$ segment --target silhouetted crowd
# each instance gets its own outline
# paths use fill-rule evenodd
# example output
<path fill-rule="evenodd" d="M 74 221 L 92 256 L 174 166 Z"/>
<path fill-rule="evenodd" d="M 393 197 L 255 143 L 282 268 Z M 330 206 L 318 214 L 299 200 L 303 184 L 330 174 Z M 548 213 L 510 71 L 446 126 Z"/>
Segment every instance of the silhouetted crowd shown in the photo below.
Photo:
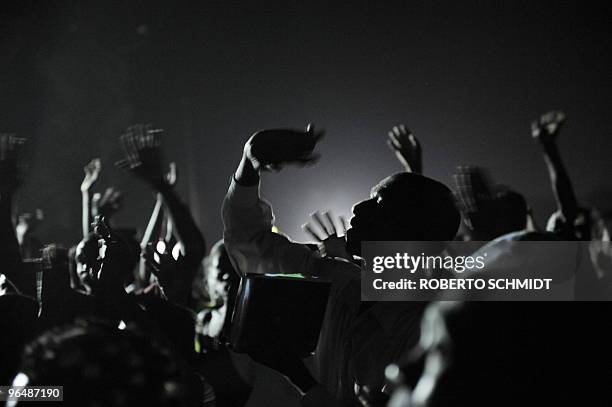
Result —
<path fill-rule="evenodd" d="M 612 207 L 591 209 L 580 204 L 556 143 L 566 115 L 553 110 L 532 123 L 531 134 L 542 153 L 557 205 L 544 228 L 539 226 L 522 194 L 492 181 L 486 169 L 475 166 L 458 166 L 452 189 L 425 175 L 420 141 L 403 125 L 393 127 L 385 140 L 403 168 L 372 187 L 370 197 L 354 205 L 350 222 L 329 212 L 316 212 L 303 228 L 313 238 L 311 243 L 296 243 L 276 228 L 271 205 L 260 196 L 260 177 L 289 165 L 313 165 L 318 157 L 316 147 L 324 132 L 309 124 L 304 130 L 277 129 L 258 131 L 248 139 L 222 205 L 223 237 L 209 247 L 189 208 L 176 191 L 176 164 L 163 162 L 161 130 L 150 125 L 131 125 L 119 139 L 124 158 L 115 165 L 151 188 L 156 202 L 143 233 L 115 225 L 113 218 L 123 205 L 121 192 L 113 188 L 93 193 L 103 167 L 100 158 L 86 164 L 82 184 L 82 240 L 70 247 L 57 243 L 44 244 L 36 237 L 37 225 L 52 213 L 15 213 L 12 203 L 23 180 L 26 140 L 13 134 L 0 134 L 0 386 L 63 386 L 63 400 L 42 405 L 107 406 L 371 406 L 408 407 L 485 406 L 612 405 L 612 325 L 608 300 L 612 299 L 612 251 L 609 231 Z M 361 301 L 362 241 L 471 242 L 471 254 L 485 248 L 518 272 L 526 267 L 515 252 L 518 241 L 579 241 L 586 250 L 558 257 L 553 271 L 572 283 L 572 298 L 600 301 L 533 302 L 463 301 Z M 7 406 L 30 403 L 9 401 Z"/>

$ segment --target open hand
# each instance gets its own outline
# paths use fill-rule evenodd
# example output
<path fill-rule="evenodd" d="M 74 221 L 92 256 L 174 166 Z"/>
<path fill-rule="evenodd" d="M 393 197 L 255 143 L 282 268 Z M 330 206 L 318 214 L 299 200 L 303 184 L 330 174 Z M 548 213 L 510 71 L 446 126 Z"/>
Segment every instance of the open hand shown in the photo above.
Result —
<path fill-rule="evenodd" d="M 562 111 L 551 111 L 542 115 L 539 119 L 532 122 L 531 128 L 533 137 L 543 143 L 551 143 L 555 141 L 565 121 L 566 117 Z"/>
<path fill-rule="evenodd" d="M 99 215 L 102 215 L 109 218 L 121 209 L 123 197 L 122 192 L 110 187 L 105 190 L 104 194 L 96 193 L 92 196 L 92 215 L 95 217 Z"/>
<path fill-rule="evenodd" d="M 398 126 L 394 126 L 391 131 L 388 132 L 388 138 L 387 143 L 407 172 L 422 174 L 422 151 L 421 146 L 417 138 L 402 124 Z"/>
<path fill-rule="evenodd" d="M 178 172 L 177 167 L 175 162 L 170 162 L 168 166 L 168 171 L 166 174 L 166 181 L 168 185 L 173 186 L 176 184 L 178 176 Z"/>
<path fill-rule="evenodd" d="M 305 223 L 302 227 L 314 240 L 318 242 L 319 250 L 323 256 L 342 258 L 348 260 L 352 260 L 352 256 L 346 251 L 346 241 L 344 236 L 348 227 L 345 218 L 341 216 L 338 218 L 343 234 L 339 234 L 331 213 L 327 211 L 322 215 L 318 211 L 310 215 L 314 223 Z M 316 231 L 314 225 L 318 225 L 319 231 Z"/>
<path fill-rule="evenodd" d="M 145 125 L 140 124 L 129 127 L 127 130 L 120 138 L 120 143 L 124 152 L 124 158 L 115 164 L 120 168 L 129 172 L 146 182 L 154 186 L 158 186 L 166 183 L 166 176 L 164 172 L 162 164 L 161 145 L 161 136 L 164 130 L 155 128 L 150 125 Z"/>
<path fill-rule="evenodd" d="M 82 192 L 88 192 L 97 180 L 101 171 L 101 160 L 98 158 L 93 158 L 84 168 L 85 176 L 80 187 Z"/>
<path fill-rule="evenodd" d="M 30 213 L 24 213 L 19 215 L 17 224 L 15 228 L 19 243 L 23 241 L 24 236 L 33 232 L 42 222 L 44 218 L 44 212 L 40 209 L 36 209 L 36 211 L 34 214 Z"/>

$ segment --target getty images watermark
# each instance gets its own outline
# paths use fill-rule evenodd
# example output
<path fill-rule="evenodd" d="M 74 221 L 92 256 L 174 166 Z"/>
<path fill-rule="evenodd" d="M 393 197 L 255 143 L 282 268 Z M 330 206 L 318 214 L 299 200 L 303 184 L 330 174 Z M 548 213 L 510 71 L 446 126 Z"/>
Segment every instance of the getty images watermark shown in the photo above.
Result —
<path fill-rule="evenodd" d="M 612 270 L 604 270 L 597 260 L 597 256 L 609 248 L 602 242 L 554 241 L 525 241 L 509 239 L 502 239 L 491 242 L 362 242 L 362 253 L 364 260 L 361 283 L 362 301 L 419 301 L 442 300 L 493 301 L 563 301 L 584 300 L 589 301 L 612 300 Z"/>

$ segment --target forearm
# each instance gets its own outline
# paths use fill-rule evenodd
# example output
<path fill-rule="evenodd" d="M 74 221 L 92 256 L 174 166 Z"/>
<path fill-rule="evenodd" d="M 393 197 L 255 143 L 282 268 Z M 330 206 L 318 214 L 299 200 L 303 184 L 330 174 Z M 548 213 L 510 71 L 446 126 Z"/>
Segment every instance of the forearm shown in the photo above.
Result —
<path fill-rule="evenodd" d="M 271 207 L 266 202 L 262 201 L 259 195 L 259 184 L 260 178 L 258 173 L 249 161 L 243 157 L 234 174 L 227 193 L 222 205 L 222 218 L 224 226 L 224 238 L 231 242 L 254 242 L 257 237 L 271 232 L 273 219 Z"/>
<path fill-rule="evenodd" d="M 553 191 L 558 207 L 564 218 L 565 222 L 572 224 L 577 214 L 578 208 L 577 202 L 571 181 L 563 163 L 558 150 L 555 144 L 542 144 L 545 161 L 548 169 Z"/>
<path fill-rule="evenodd" d="M 178 240 L 182 245 L 184 249 L 185 263 L 192 265 L 196 265 L 200 263 L 204 256 L 206 251 L 205 239 L 190 213 L 189 208 L 180 200 L 172 187 L 166 184 L 162 184 L 158 188 L 161 195 L 169 217 L 174 227 L 174 232 Z"/>
<path fill-rule="evenodd" d="M 164 235 L 164 239 L 165 241 L 170 243 L 171 242 L 176 241 L 173 234 L 174 232 L 173 228 L 174 229 L 172 220 L 170 216 L 166 216 L 163 218 L 161 230 L 163 231 Z"/>
<path fill-rule="evenodd" d="M 89 235 L 90 231 L 91 220 L 90 195 L 89 190 L 85 191 L 82 191 L 81 196 L 82 194 L 82 229 L 83 237 L 85 238 Z"/>
<path fill-rule="evenodd" d="M 143 252 L 147 249 L 147 245 L 151 243 L 155 244 L 157 242 L 152 242 L 153 236 L 157 234 L 161 225 L 161 213 L 163 204 L 161 195 L 156 193 L 156 203 L 140 243 L 141 251 Z M 139 270 L 138 274 L 142 284 L 147 285 L 149 278 L 146 265 L 146 260 L 141 256 L 139 263 Z"/>
<path fill-rule="evenodd" d="M 273 218 L 272 209 L 269 204 L 259 197 L 259 176 L 252 166 L 243 160 L 234 176 L 223 203 L 222 213 L 224 226 L 224 238 L 225 246 L 236 270 L 242 274 L 251 273 L 271 273 L 275 274 L 292 273 L 312 274 L 317 268 L 317 262 L 322 258 L 304 245 L 290 241 L 286 236 L 272 232 Z"/>

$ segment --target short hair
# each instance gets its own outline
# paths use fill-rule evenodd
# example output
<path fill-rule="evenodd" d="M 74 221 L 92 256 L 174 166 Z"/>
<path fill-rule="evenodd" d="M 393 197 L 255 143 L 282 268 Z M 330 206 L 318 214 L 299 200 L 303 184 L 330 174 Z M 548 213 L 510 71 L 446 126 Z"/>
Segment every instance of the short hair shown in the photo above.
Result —
<path fill-rule="evenodd" d="M 498 193 L 495 197 L 499 213 L 498 215 L 500 219 L 505 219 L 504 225 L 500 226 L 499 235 L 525 229 L 526 226 L 528 210 L 528 206 L 526 200 L 520 193 L 510 190 L 506 190 Z"/>
<path fill-rule="evenodd" d="M 383 205 L 391 207 L 390 215 L 394 217 L 400 227 L 404 227 L 402 240 L 444 241 L 453 240 L 460 225 L 460 214 L 455 204 L 454 198 L 450 189 L 440 182 L 419 174 L 409 173 L 397 173 L 384 179 L 372 189 L 373 194 L 377 192 L 383 197 Z"/>

